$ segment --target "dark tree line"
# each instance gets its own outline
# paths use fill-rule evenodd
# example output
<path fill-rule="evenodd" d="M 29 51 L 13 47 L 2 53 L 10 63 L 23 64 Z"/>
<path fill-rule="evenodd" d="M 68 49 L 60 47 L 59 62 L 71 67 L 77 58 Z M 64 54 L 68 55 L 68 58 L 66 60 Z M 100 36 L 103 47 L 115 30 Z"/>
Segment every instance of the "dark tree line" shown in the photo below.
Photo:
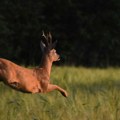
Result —
<path fill-rule="evenodd" d="M 51 31 L 53 35 L 53 38 L 58 40 L 57 50 L 61 55 L 61 62 L 58 64 L 78 65 L 107 67 L 105 66 L 120 66 L 120 6 L 120 1 L 118 0 L 59 0 L 25 0 L 1 0 L 0 3 L 0 56 L 11 60 L 17 63 L 29 65 L 28 64 L 40 64 L 41 54 L 40 45 L 39 45 L 41 38 L 42 30 L 46 31 Z"/>

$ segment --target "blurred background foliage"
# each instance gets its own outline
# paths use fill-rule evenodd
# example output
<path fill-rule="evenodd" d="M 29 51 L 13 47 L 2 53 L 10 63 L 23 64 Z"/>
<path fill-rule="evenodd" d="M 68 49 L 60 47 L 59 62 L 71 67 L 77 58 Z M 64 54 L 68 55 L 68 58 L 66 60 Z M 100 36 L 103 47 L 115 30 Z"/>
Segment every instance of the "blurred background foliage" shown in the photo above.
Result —
<path fill-rule="evenodd" d="M 53 38 L 58 40 L 58 44 L 56 49 L 61 56 L 61 61 L 57 64 L 62 65 L 76 65 L 97 67 L 120 66 L 120 0 L 50 0 L 52 1 L 46 0 L 1 0 L 0 3 L 0 57 L 8 59 L 20 64 L 31 65 L 39 65 L 42 53 L 40 49 L 40 43 L 42 31 L 43 30 L 46 32 L 51 31 Z"/>

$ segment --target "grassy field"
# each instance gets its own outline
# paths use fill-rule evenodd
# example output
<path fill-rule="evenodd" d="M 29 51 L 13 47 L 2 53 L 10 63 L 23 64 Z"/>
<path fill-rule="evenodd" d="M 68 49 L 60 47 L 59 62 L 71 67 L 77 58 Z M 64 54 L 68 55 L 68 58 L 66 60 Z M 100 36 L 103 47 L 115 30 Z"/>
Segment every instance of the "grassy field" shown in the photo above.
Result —
<path fill-rule="evenodd" d="M 111 68 L 103 69 L 93 68 L 89 68 L 77 67 L 79 68 L 71 67 L 53 67 L 52 69 L 51 78 L 51 82 L 55 84 L 59 85 L 67 90 L 69 94 L 69 98 L 64 98 L 58 91 L 54 91 L 50 93 L 44 94 L 32 94 L 22 93 L 14 90 L 6 86 L 2 83 L 0 83 L 0 120 L 120 120 L 120 68 Z"/>

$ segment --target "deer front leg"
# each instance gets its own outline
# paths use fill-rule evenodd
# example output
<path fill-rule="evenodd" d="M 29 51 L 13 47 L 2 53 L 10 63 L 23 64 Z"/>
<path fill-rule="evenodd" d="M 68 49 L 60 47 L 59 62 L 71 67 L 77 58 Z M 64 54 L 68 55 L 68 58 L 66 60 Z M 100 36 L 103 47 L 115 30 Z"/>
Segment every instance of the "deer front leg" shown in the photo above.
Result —
<path fill-rule="evenodd" d="M 67 98 L 68 94 L 65 90 L 60 87 L 56 85 L 50 84 L 49 83 L 46 91 L 46 92 L 50 92 L 54 90 L 58 90 L 65 98 L 66 96 Z"/>

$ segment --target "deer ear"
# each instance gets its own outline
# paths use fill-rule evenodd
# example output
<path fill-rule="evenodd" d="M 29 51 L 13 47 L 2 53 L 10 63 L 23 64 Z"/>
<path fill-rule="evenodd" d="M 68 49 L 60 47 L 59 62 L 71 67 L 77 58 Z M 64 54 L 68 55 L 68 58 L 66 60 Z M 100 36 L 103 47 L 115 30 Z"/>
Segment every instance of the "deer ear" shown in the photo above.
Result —
<path fill-rule="evenodd" d="M 44 50 L 46 47 L 46 46 L 41 40 L 40 45 L 42 52 L 44 52 Z"/>
<path fill-rule="evenodd" d="M 57 43 L 57 39 L 52 45 L 52 48 L 55 48 Z"/>

